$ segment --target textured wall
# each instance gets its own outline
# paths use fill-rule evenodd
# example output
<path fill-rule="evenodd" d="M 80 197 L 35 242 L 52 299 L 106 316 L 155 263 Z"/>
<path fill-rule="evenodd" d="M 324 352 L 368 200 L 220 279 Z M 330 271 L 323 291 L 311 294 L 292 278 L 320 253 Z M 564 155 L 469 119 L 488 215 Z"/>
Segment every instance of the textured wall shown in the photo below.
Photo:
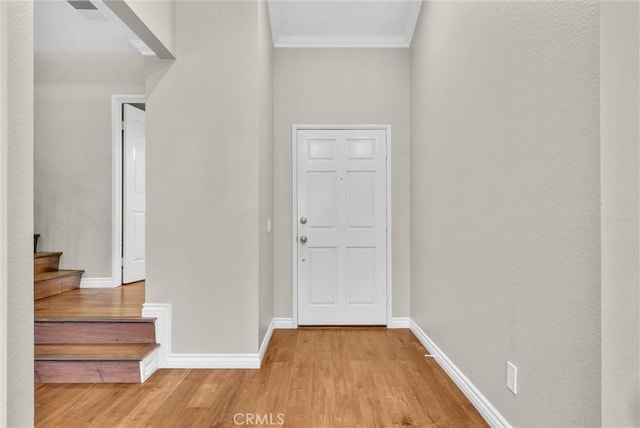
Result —
<path fill-rule="evenodd" d="M 267 231 L 267 221 L 273 222 L 273 59 L 273 53 L 271 31 L 266 0 L 256 1 L 258 9 L 258 77 L 259 81 L 258 96 L 258 128 L 259 174 L 259 213 L 258 220 L 259 242 L 259 273 L 260 295 L 259 339 L 261 343 L 273 318 L 273 233 Z"/>
<path fill-rule="evenodd" d="M 259 340 L 260 222 L 260 145 L 269 143 L 269 137 L 259 135 L 259 129 L 269 128 L 260 118 L 269 112 L 260 107 L 260 85 L 263 81 L 260 71 L 258 49 L 258 5 L 254 2 L 217 2 L 202 1 L 176 3 L 176 26 L 178 58 L 175 62 L 149 59 L 147 70 L 147 257 L 147 301 L 153 303 L 171 303 L 173 313 L 173 352 L 194 353 L 257 353 Z"/>
<path fill-rule="evenodd" d="M 0 253 L 2 257 L 0 285 L 6 294 L 6 307 L 0 307 L 0 321 L 6 330 L 6 427 L 32 427 L 34 422 L 33 377 L 33 255 L 32 239 L 33 229 L 33 3 L 28 1 L 11 1 L 1 4 L 0 44 L 7 49 L 0 52 L 0 77 L 2 81 L 2 96 L 7 108 L 0 110 L 3 134 L 0 138 L 0 145 L 3 165 L 0 193 L 0 202 L 3 212 L 0 216 L 3 247 Z M 5 385 L 4 376 L 0 381 Z M 5 423 L 0 417 L 0 425 Z"/>
<path fill-rule="evenodd" d="M 144 95 L 144 58 L 138 54 L 82 53 L 37 53 L 35 61 L 35 229 L 40 235 L 39 250 L 62 251 L 61 266 L 67 268 L 85 269 L 84 278 L 111 277 L 112 221 L 112 95 Z"/>
<path fill-rule="evenodd" d="M 600 213 L 599 114 L 599 7 L 594 2 L 434 2 L 425 2 L 412 49 L 411 88 L 411 316 L 435 342 L 514 426 L 596 426 L 600 424 Z M 508 359 L 519 368 L 519 392 L 516 398 L 505 386 L 505 364 Z"/>
<path fill-rule="evenodd" d="M 7 426 L 7 397 L 8 375 L 7 359 L 8 355 L 7 345 L 8 337 L 8 328 L 7 324 L 8 318 L 8 248 L 7 244 L 8 228 L 8 213 L 7 209 L 8 189 L 8 176 L 7 172 L 8 164 L 7 154 L 8 150 L 7 132 L 8 116 L 7 81 L 8 74 L 7 51 L 8 42 L 7 19 L 7 6 L 3 1 L 0 5 L 0 239 L 0 373 L 0 426 Z"/>
<path fill-rule="evenodd" d="M 639 8 L 637 2 L 602 2 L 600 26 L 601 42 L 600 56 L 601 76 L 601 152 L 602 218 L 602 426 L 640 426 L 639 395 L 640 326 L 639 265 L 639 181 L 639 99 L 640 57 Z"/>
<path fill-rule="evenodd" d="M 291 126 L 295 124 L 391 124 L 391 132 L 393 292 L 392 300 L 394 317 L 409 317 L 409 244 L 410 240 L 409 221 L 409 49 L 317 49 L 275 49 L 274 64 L 274 97 L 275 101 L 274 124 L 275 215 L 274 308 L 276 316 L 292 317 L 292 262 L 292 197 Z"/>

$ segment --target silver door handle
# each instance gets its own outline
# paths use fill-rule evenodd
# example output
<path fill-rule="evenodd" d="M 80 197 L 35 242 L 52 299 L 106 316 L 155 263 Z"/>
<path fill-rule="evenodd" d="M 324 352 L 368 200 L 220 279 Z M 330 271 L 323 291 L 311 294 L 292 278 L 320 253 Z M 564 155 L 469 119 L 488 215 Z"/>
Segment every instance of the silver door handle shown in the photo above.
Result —
<path fill-rule="evenodd" d="M 302 237 L 301 235 L 299 239 L 302 244 L 306 243 L 308 239 L 307 238 L 307 237 L 303 235 Z"/>
<path fill-rule="evenodd" d="M 300 219 L 300 223 L 304 225 L 305 224 L 307 223 L 307 218 L 305 217 L 301 217 Z"/>

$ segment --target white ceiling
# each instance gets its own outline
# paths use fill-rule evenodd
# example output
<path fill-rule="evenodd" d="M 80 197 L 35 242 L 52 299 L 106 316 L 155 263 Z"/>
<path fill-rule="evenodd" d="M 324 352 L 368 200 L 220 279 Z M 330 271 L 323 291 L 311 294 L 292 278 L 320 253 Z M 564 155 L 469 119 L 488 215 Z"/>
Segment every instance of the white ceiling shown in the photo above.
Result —
<path fill-rule="evenodd" d="M 139 37 L 134 33 L 100 0 L 91 0 L 98 9 L 97 11 L 80 11 L 73 8 L 66 0 L 35 0 L 34 20 L 35 24 L 34 35 L 35 52 L 140 52 L 132 43 L 139 42 Z"/>
<path fill-rule="evenodd" d="M 268 0 L 274 47 L 409 47 L 421 5 L 421 0 Z M 65 0 L 35 0 L 35 52 L 132 52 L 145 51 L 146 45 L 100 0 L 91 0 L 98 10 L 88 12 L 76 10 Z M 150 53 L 147 47 L 146 55 Z"/>
<path fill-rule="evenodd" d="M 409 47 L 411 42 L 421 5 L 421 0 L 268 0 L 274 46 L 281 47 Z"/>

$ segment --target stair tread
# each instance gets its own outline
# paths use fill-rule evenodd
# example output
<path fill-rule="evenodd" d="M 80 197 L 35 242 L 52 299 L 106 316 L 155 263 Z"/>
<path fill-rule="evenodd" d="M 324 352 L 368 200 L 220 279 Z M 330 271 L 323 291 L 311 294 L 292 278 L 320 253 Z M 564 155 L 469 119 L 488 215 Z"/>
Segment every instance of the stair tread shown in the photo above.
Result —
<path fill-rule="evenodd" d="M 142 360 L 160 345 L 156 343 L 135 343 L 131 344 L 43 344 L 35 345 L 35 361 L 71 361 L 86 360 L 99 361 L 132 360 L 130 361 Z"/>
<path fill-rule="evenodd" d="M 77 322 L 92 323 L 90 322 L 99 323 L 119 323 L 123 322 L 132 323 L 150 323 L 155 322 L 156 318 L 154 317 L 142 317 L 120 316 L 98 317 L 94 317 L 88 316 L 84 317 L 73 316 L 75 317 L 62 316 L 58 317 L 52 316 L 35 318 L 34 322 L 39 322 L 72 323 Z"/>
<path fill-rule="evenodd" d="M 45 272 L 35 274 L 34 278 L 34 282 L 40 282 L 52 279 L 65 277 L 69 276 L 80 275 L 84 274 L 84 270 L 71 270 L 65 269 L 63 270 L 59 270 L 55 271 Z"/>
<path fill-rule="evenodd" d="M 34 253 L 34 258 L 49 257 L 56 256 L 60 256 L 64 253 L 60 252 L 38 252 Z"/>

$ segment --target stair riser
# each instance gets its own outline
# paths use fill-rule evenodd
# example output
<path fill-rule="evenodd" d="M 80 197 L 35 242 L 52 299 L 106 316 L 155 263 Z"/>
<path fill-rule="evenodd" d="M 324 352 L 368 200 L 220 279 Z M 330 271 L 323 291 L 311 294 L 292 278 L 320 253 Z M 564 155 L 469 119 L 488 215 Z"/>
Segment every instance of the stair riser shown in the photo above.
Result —
<path fill-rule="evenodd" d="M 140 361 L 35 361 L 35 383 L 139 383 L 143 380 L 140 377 Z"/>
<path fill-rule="evenodd" d="M 155 343 L 155 327 L 153 321 L 147 322 L 61 322 L 35 321 L 35 344 L 63 344 L 67 343 L 82 344 L 130 343 Z"/>
<path fill-rule="evenodd" d="M 81 274 L 74 275 L 37 282 L 35 283 L 34 292 L 34 299 L 37 300 L 59 294 L 78 288 L 79 288 L 81 280 Z"/>
<path fill-rule="evenodd" d="M 50 272 L 58 270 L 59 268 L 60 255 L 52 255 L 50 256 L 34 258 L 34 273 L 36 274 L 46 272 Z"/>

